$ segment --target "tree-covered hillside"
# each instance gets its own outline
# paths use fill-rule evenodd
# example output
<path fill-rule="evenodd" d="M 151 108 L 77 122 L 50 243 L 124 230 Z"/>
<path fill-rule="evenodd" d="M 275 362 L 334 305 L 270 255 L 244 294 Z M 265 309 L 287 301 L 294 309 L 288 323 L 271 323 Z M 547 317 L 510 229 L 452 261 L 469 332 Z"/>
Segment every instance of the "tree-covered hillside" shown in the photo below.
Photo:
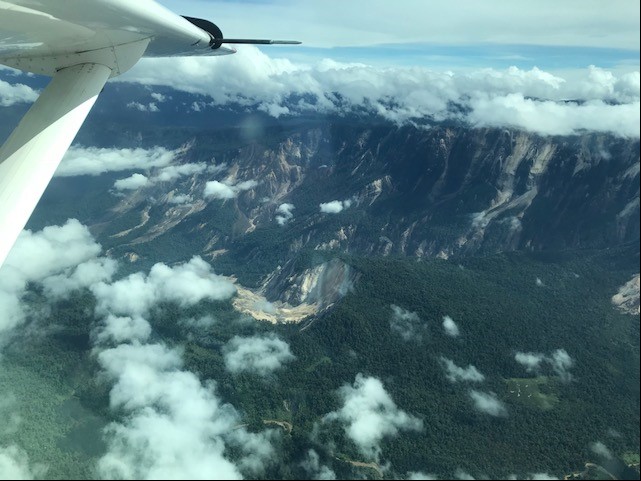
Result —
<path fill-rule="evenodd" d="M 170 346 L 183 346 L 184 369 L 197 373 L 202 382 L 214 381 L 219 397 L 239 410 L 242 422 L 255 433 L 272 427 L 278 431 L 277 454 L 263 476 L 290 479 L 313 476 L 304 463 L 310 449 L 339 476 L 399 478 L 412 471 L 451 476 L 458 469 L 476 476 L 500 477 L 545 472 L 559 476 L 581 469 L 586 461 L 602 462 L 589 448 L 596 442 L 604 442 L 617 457 L 639 454 L 639 318 L 617 312 L 609 303 L 614 289 L 633 274 L 627 262 L 635 246 L 608 253 L 591 252 L 544 255 L 504 254 L 455 262 L 343 257 L 359 272 L 359 280 L 349 295 L 326 314 L 297 325 L 270 325 L 239 316 L 228 302 L 202 302 L 186 309 L 170 302 L 157 306 L 149 317 L 153 330 L 152 338 Z M 109 408 L 109 387 L 91 353 L 95 300 L 87 291 L 55 304 L 34 326 L 48 326 L 45 330 L 5 349 L 1 388 L 17 396 L 21 423 L 1 437 L 34 447 L 52 477 L 92 476 L 96 459 L 104 448 L 99 428 L 124 415 Z M 382 438 L 378 457 L 368 457 L 349 436 L 341 423 L 326 416 L 341 409 L 341 387 L 354 383 L 358 376 L 379 379 L 398 409 L 421 421 L 422 427 Z M 275 336 L 289 344 L 294 359 L 267 375 L 254 371 L 230 372 L 226 360 L 227 346 L 234 337 Z M 519 353 L 541 353 L 547 360 L 531 373 L 514 358 Z M 476 405 L 470 392 L 485 393 L 502 407 L 493 415 Z M 446 315 L 458 326 L 458 336 L 448 335 L 442 324 Z M 553 352 L 565 351 L 572 362 L 554 365 Z M 354 466 L 347 461 L 377 462 L 381 470 Z M 215 322 L 199 326 L 184 320 L 214 317 Z M 471 364 L 484 379 L 464 378 Z M 37 307 L 41 294 L 32 291 L 29 301 Z M 448 372 L 446 359 L 460 369 Z"/>

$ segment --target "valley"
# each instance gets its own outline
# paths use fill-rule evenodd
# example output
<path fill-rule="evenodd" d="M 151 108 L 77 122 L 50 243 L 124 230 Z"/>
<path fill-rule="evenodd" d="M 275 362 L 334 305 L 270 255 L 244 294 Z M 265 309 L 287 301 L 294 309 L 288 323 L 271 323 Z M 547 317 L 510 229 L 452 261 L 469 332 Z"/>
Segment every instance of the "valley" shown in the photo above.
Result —
<path fill-rule="evenodd" d="M 90 252 L 82 260 L 27 280 L 18 297 L 25 319 L 2 343 L 0 386 L 0 415 L 16 420 L 0 430 L 0 445 L 24 446 L 48 478 L 94 478 L 163 464 L 148 426 L 163 425 L 186 448 L 180 454 L 191 462 L 193 453 L 214 452 L 245 476 L 272 479 L 368 478 L 405 479 L 419 472 L 442 476 L 530 477 L 539 472 L 558 477 L 583 470 L 586 461 L 605 467 L 604 452 L 592 449 L 600 441 L 616 460 L 639 452 L 639 352 L 638 291 L 639 256 L 639 140 L 604 135 L 542 136 L 514 129 L 474 128 L 454 122 L 400 126 L 375 117 L 308 116 L 280 121 L 253 116 L 250 130 L 243 110 L 218 112 L 221 126 L 184 125 L 184 119 L 146 117 L 145 124 L 108 109 L 109 91 L 95 118 L 80 132 L 74 157 L 105 169 L 55 177 L 28 225 L 34 236 L 50 225 L 80 229 L 66 219 L 77 219 Z M 363 425 L 379 427 L 381 436 L 358 434 Z M 142 159 L 115 170 L 114 163 L 137 156 Z M 118 96 L 136 88 L 118 84 Z M 126 461 L 112 466 L 114 452 Z"/>

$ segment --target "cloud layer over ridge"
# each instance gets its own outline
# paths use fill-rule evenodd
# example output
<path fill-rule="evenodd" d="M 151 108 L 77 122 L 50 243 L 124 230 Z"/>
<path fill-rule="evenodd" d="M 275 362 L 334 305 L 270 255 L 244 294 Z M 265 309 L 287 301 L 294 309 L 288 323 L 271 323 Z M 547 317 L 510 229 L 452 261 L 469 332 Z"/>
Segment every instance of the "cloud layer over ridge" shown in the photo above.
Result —
<path fill-rule="evenodd" d="M 619 75 L 593 66 L 564 78 L 536 68 L 525 70 L 514 67 L 502 70 L 484 69 L 469 72 L 435 71 L 420 67 L 402 68 L 381 68 L 358 63 L 341 63 L 328 59 L 312 64 L 296 63 L 287 59 L 269 57 L 256 48 L 245 47 L 232 57 L 215 59 L 192 58 L 172 59 L 145 59 L 125 76 L 124 80 L 150 85 L 165 85 L 180 90 L 210 96 L 212 105 L 234 104 L 260 109 L 274 116 L 314 112 L 329 113 L 346 113 L 357 110 L 378 114 L 394 122 L 455 119 L 480 127 L 495 126 L 519 128 L 547 135 L 568 135 L 585 130 L 607 132 L 626 137 L 639 137 L 639 71 Z M 177 68 L 182 72 L 179 79 L 173 73 Z"/>

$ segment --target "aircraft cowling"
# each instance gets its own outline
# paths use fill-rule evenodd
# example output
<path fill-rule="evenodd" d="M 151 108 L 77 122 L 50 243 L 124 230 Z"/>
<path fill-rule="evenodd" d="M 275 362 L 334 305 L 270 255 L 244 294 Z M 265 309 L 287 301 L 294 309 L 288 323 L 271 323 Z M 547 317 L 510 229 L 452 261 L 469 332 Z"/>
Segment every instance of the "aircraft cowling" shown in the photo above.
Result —
<path fill-rule="evenodd" d="M 210 40 L 209 44 L 211 49 L 215 50 L 221 47 L 222 44 L 223 34 L 220 28 L 212 22 L 207 20 L 193 17 L 182 16 L 187 20 L 194 25 L 200 28 L 206 32 L 210 35 Z"/>

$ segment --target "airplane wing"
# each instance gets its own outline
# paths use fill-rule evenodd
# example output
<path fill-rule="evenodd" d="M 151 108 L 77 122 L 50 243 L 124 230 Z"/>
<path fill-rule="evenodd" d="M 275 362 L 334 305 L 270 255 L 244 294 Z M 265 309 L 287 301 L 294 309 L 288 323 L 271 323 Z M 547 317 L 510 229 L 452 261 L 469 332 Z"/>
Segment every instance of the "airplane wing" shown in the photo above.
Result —
<path fill-rule="evenodd" d="M 221 31 L 214 23 L 205 20 L 177 15 L 152 0 L 67 0 L 45 1 L 23 0 L 0 0 L 0 63 L 21 70 L 53 77 L 51 81 L 0 150 L 0 267 L 27 222 L 53 175 L 108 79 L 126 72 L 143 57 L 155 57 L 234 54 L 236 50 L 223 45 L 245 43 L 261 44 L 300 43 L 291 41 L 236 39 L 224 39 Z"/>

